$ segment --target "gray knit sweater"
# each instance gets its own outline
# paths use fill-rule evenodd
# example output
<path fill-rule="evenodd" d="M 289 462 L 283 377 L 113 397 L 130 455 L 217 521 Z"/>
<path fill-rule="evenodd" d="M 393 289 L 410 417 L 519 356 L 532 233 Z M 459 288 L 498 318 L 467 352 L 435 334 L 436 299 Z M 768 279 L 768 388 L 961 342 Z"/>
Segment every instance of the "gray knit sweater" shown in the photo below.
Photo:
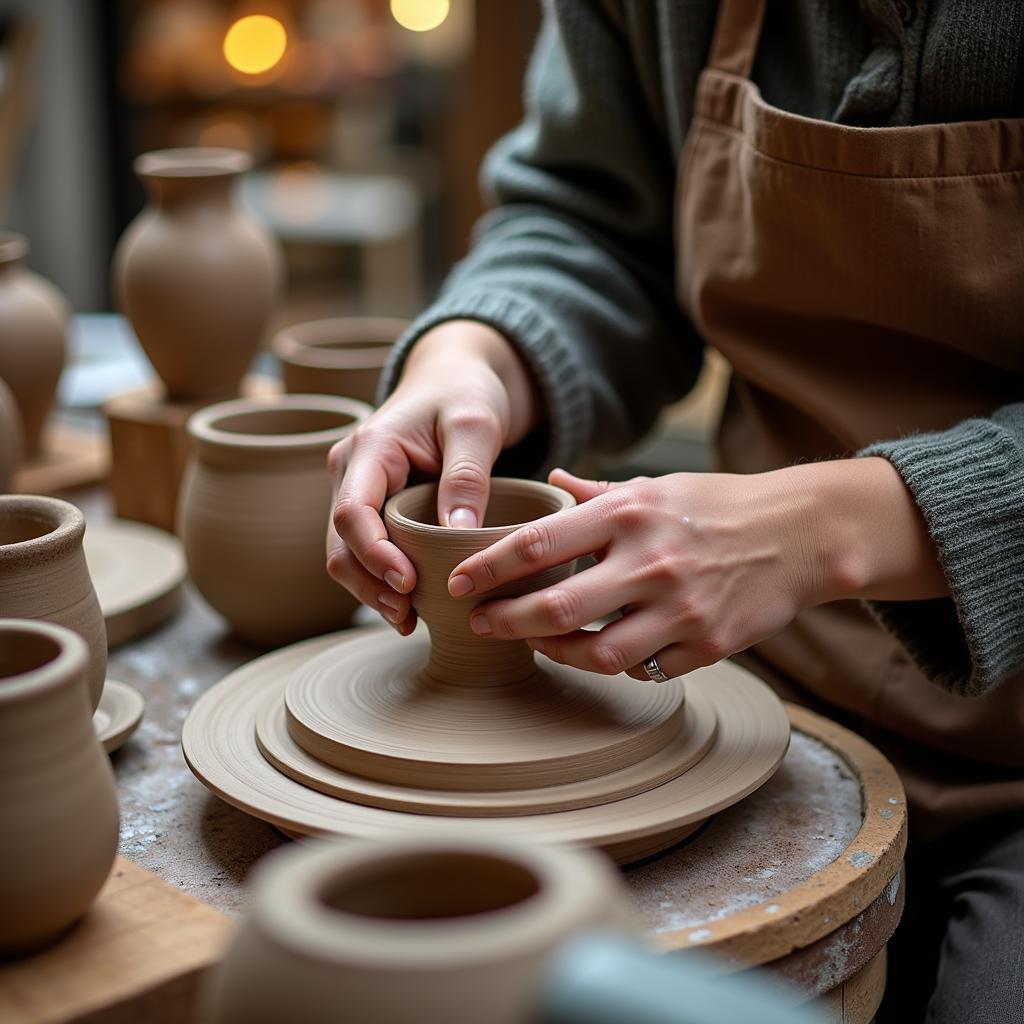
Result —
<path fill-rule="evenodd" d="M 548 415 L 541 433 L 530 440 L 547 451 L 542 466 L 570 465 L 586 450 L 614 451 L 634 442 L 651 427 L 660 410 L 689 390 L 701 364 L 702 342 L 674 301 L 673 203 L 676 165 L 691 120 L 696 82 L 706 59 L 717 4 L 712 0 L 547 0 L 543 27 L 527 77 L 527 118 L 488 155 L 482 178 L 495 208 L 481 220 L 471 254 L 450 273 L 438 301 L 423 313 L 397 347 L 382 384 L 382 396 L 394 386 L 409 348 L 426 330 L 448 319 L 469 318 L 492 324 L 514 343 L 540 381 Z M 987 0 L 789 0 L 769 4 L 753 76 L 767 101 L 791 112 L 863 127 L 1024 115 L 1024 4 Z M 891 439 L 868 450 L 892 460 L 923 510 L 948 578 L 953 600 L 876 604 L 875 611 L 933 680 L 957 693 L 978 694 L 1024 672 L 1024 402 L 936 434 Z"/>

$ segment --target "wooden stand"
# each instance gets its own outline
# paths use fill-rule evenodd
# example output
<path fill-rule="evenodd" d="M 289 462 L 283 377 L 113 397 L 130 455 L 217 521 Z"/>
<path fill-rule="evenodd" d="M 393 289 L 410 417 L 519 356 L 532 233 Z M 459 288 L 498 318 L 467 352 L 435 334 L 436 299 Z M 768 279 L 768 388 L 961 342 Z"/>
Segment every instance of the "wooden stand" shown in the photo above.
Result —
<path fill-rule="evenodd" d="M 117 516 L 142 522 L 173 532 L 178 494 L 188 455 L 188 445 L 185 424 L 192 413 L 221 399 L 184 402 L 166 400 L 157 384 L 146 389 L 128 393 L 109 400 L 104 407 L 109 426 L 112 462 L 110 485 Z M 253 375 L 243 381 L 241 393 L 244 397 L 255 397 L 280 393 L 281 385 L 274 377 Z"/>
<path fill-rule="evenodd" d="M 106 478 L 110 467 L 110 450 L 106 439 L 100 430 L 51 421 L 43 434 L 42 449 L 38 454 L 29 458 L 15 473 L 12 489 L 14 493 L 53 495 L 98 483 Z"/>
<path fill-rule="evenodd" d="M 74 1021 L 78 1024 L 138 1024 L 188 1024 L 196 1019 L 198 987 L 204 970 L 219 959 L 235 925 L 226 916 L 119 856 L 106 885 L 85 918 L 55 944 L 34 955 L 0 965 L 0 1019 L 7 1024 L 52 1024 Z"/>

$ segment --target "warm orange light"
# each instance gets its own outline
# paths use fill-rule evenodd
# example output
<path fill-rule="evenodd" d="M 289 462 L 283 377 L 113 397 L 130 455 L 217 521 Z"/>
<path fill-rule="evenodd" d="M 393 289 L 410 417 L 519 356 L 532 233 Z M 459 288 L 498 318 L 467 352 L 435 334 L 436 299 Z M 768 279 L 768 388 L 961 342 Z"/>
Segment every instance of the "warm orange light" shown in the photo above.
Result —
<path fill-rule="evenodd" d="M 270 70 L 282 59 L 287 45 L 287 34 L 281 22 L 267 15 L 249 15 L 239 19 L 231 25 L 224 39 L 223 50 L 225 58 L 231 67 L 242 73 L 256 75 Z"/>
<path fill-rule="evenodd" d="M 450 8 L 450 0 L 390 0 L 391 14 L 397 23 L 410 31 L 425 32 L 436 28 L 444 22 L 448 16 Z"/>

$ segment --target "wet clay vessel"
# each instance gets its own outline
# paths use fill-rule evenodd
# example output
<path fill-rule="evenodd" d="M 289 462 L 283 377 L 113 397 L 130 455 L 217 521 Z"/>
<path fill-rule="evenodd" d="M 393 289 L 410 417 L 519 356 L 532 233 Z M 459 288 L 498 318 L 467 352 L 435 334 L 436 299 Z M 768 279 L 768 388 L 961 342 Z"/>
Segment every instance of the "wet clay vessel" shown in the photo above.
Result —
<path fill-rule="evenodd" d="M 137 157 L 134 168 L 149 192 L 150 203 L 127 229 L 115 252 L 114 283 L 120 309 L 126 314 L 171 400 L 225 397 L 234 394 L 262 340 L 276 297 L 282 275 L 280 251 L 271 236 L 233 201 L 232 189 L 237 178 L 251 167 L 251 157 L 240 151 L 217 148 L 187 148 L 156 151 Z"/>
<path fill-rule="evenodd" d="M 70 628 L 82 636 L 88 646 L 89 664 L 86 675 L 91 709 L 95 710 L 99 703 L 106 675 L 107 647 L 104 620 L 89 574 L 83 548 L 86 525 L 81 511 L 71 503 L 51 497 L 28 495 L 0 495 L 0 617 L 50 621 Z"/>
<path fill-rule="evenodd" d="M 95 734 L 84 681 L 90 659 L 85 643 L 75 632 L 50 623 L 0 618 L 0 908 L 0 956 L 27 951 L 53 940 L 83 915 L 105 881 L 115 857 L 119 831 L 117 797 L 110 766 Z"/>
<path fill-rule="evenodd" d="M 293 325 L 278 332 L 273 341 L 273 350 L 280 361 L 286 390 L 293 393 L 325 393 L 351 397 L 371 403 L 375 402 L 380 375 L 390 353 L 393 344 L 409 325 L 407 320 L 375 317 L 327 318 Z"/>
<path fill-rule="evenodd" d="M 270 646 L 337 629 L 347 623 L 358 602 L 326 574 L 325 541 L 332 496 L 326 461 L 329 449 L 371 411 L 368 405 L 337 397 L 311 395 L 245 399 L 208 406 L 188 419 L 188 431 L 192 450 L 179 501 L 178 526 L 192 580 L 208 602 L 228 620 L 237 635 L 253 643 Z"/>
<path fill-rule="evenodd" d="M 620 880 L 606 859 L 589 851 L 463 839 L 389 843 L 316 842 L 275 854 L 256 870 L 252 911 L 207 989 L 206 1024 L 259 1024 L 295 1019 L 314 1024 L 345 1019 L 376 1024 L 447 1024 L 476 1021 L 492 1024 L 527 1024 L 535 1019 L 534 1010 L 544 970 L 555 948 L 568 937 L 586 930 L 633 927 Z"/>
<path fill-rule="evenodd" d="M 19 410 L 12 393 L 4 381 L 0 378 L 0 495 L 9 491 L 14 474 L 21 462 L 23 454 L 23 435 Z"/>
<path fill-rule="evenodd" d="M 44 425 L 52 404 L 65 359 L 67 322 L 69 314 L 67 303 L 54 286 L 24 266 L 23 261 L 28 251 L 28 240 L 17 234 L 0 232 L 0 376 L 12 391 L 20 413 L 27 452 L 33 454 L 39 451 Z"/>

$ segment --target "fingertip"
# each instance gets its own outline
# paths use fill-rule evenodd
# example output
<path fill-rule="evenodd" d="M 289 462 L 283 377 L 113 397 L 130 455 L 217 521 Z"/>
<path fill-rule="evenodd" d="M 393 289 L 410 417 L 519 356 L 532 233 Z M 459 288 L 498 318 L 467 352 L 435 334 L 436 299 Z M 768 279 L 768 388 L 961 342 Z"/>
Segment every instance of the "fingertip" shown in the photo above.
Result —
<path fill-rule="evenodd" d="M 451 528 L 458 529 L 474 529 L 478 528 L 480 522 L 480 518 L 478 514 L 474 509 L 464 506 L 459 506 L 449 511 L 445 519 L 446 525 Z"/>

